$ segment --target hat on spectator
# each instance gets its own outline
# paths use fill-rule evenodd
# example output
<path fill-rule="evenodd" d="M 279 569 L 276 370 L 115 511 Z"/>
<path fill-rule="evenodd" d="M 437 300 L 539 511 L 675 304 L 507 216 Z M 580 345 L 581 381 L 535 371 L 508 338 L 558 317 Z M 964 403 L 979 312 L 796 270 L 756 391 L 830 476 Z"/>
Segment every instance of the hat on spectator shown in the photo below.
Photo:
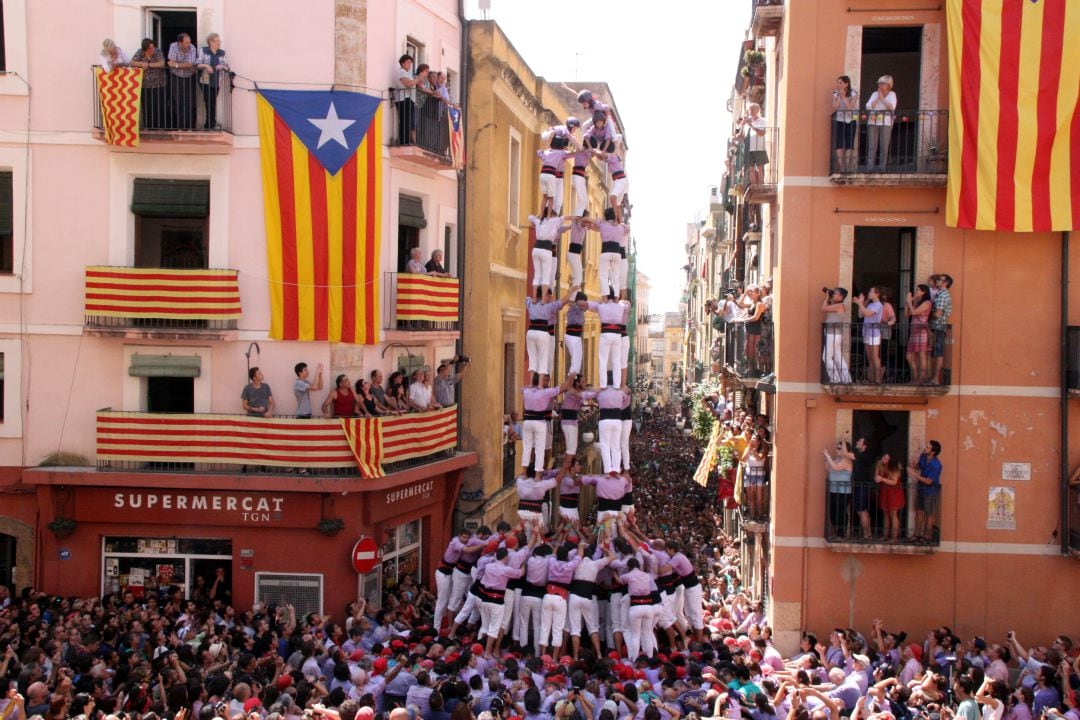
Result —
<path fill-rule="evenodd" d="M 484 646 L 479 643 L 473 643 L 470 648 L 470 652 L 474 655 L 484 655 Z"/>
<path fill-rule="evenodd" d="M 275 683 L 279 693 L 292 685 L 293 679 L 291 675 L 287 673 L 282 673 L 277 679 Z"/>
<path fill-rule="evenodd" d="M 261 701 L 257 698 L 249 698 L 244 702 L 243 707 L 245 713 L 250 713 L 253 709 L 257 707 L 261 707 Z"/>
<path fill-rule="evenodd" d="M 852 657 L 853 661 L 861 663 L 864 667 L 869 668 L 870 666 L 870 661 L 866 655 L 858 654 L 853 654 Z"/>
<path fill-rule="evenodd" d="M 388 664 L 386 659 L 383 657 L 379 657 L 374 660 L 372 665 L 372 669 L 375 674 L 377 674 L 385 672 Z"/>
<path fill-rule="evenodd" d="M 908 645 L 909 650 L 914 658 L 920 662 L 922 661 L 923 655 L 923 650 L 922 646 L 916 643 L 912 643 Z"/>
<path fill-rule="evenodd" d="M 365 652 L 361 649 L 355 649 L 349 656 L 349 660 L 355 662 L 361 660 L 364 656 Z"/>

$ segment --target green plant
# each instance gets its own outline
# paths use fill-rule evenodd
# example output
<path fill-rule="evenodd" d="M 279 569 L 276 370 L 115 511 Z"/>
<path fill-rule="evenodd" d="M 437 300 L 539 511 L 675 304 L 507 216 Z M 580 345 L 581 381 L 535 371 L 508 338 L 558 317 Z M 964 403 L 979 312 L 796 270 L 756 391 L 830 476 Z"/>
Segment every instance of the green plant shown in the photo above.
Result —
<path fill-rule="evenodd" d="M 91 466 L 92 464 L 86 457 L 80 454 L 76 453 L 61 451 L 56 451 L 48 455 L 39 463 L 39 467 L 63 467 L 86 466 Z"/>
<path fill-rule="evenodd" d="M 342 531 L 345 525 L 343 520 L 339 518 L 322 518 L 317 525 L 317 529 L 321 534 L 332 537 Z"/>
<path fill-rule="evenodd" d="M 723 475 L 736 466 L 737 459 L 733 448 L 727 445 L 720 445 L 717 454 L 717 472 Z"/>
<path fill-rule="evenodd" d="M 706 405 L 706 398 L 716 390 L 712 386 L 702 383 L 695 390 L 693 397 L 693 409 L 691 414 L 692 434 L 699 442 L 706 443 L 710 437 L 715 419 L 710 408 Z"/>
<path fill-rule="evenodd" d="M 743 59 L 746 66 L 754 66 L 763 65 L 765 62 L 765 56 L 764 52 L 757 50 L 749 49 L 745 51 Z"/>
<path fill-rule="evenodd" d="M 47 528 L 55 534 L 60 535 L 69 535 L 74 532 L 77 526 L 77 521 L 71 518 L 63 517 L 56 517 L 47 524 Z"/>

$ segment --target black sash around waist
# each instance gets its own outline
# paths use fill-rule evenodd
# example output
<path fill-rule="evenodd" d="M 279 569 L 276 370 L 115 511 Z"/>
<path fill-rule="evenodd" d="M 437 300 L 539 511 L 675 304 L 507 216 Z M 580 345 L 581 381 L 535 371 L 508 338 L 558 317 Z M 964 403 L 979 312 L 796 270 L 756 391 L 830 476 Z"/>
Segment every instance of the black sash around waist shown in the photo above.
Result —
<path fill-rule="evenodd" d="M 621 414 L 621 419 L 625 421 L 628 420 L 632 420 L 632 413 L 633 411 L 632 406 L 628 405 L 627 407 L 622 409 Z"/>
<path fill-rule="evenodd" d="M 598 511 L 605 512 L 603 511 L 617 512 L 621 510 L 622 504 L 621 499 L 614 499 L 604 498 L 598 498 Z"/>
<path fill-rule="evenodd" d="M 595 581 L 578 580 L 576 579 L 570 583 L 569 589 L 572 594 L 585 598 L 591 598 L 596 594 L 597 586 Z"/>
<path fill-rule="evenodd" d="M 526 420 L 547 420 L 549 415 L 549 411 L 543 411 L 525 410 L 522 417 Z"/>
<path fill-rule="evenodd" d="M 545 585 L 537 585 L 526 581 L 522 587 L 522 597 L 542 598 L 545 593 Z"/>
<path fill-rule="evenodd" d="M 602 253 L 619 253 L 623 252 L 623 247 L 620 243 L 612 241 L 606 241 L 602 243 L 601 249 Z"/>
<path fill-rule="evenodd" d="M 525 582 L 523 577 L 519 577 L 517 578 L 512 578 L 508 580 L 507 587 L 508 590 L 519 590 L 523 587 Z"/>
<path fill-rule="evenodd" d="M 528 325 L 528 330 L 538 330 L 546 332 L 549 324 L 546 320 L 542 319 L 534 319 L 530 318 Z"/>
<path fill-rule="evenodd" d="M 546 166 L 542 166 L 541 174 L 553 175 L 557 175 L 557 171 L 555 167 L 544 165 Z"/>
<path fill-rule="evenodd" d="M 656 581 L 657 585 L 665 594 L 669 594 L 675 591 L 675 589 L 680 583 L 681 578 L 677 575 L 671 572 L 670 574 L 658 577 Z"/>
<path fill-rule="evenodd" d="M 554 337 L 556 333 L 556 329 L 554 325 L 550 324 L 547 326 L 547 330 L 548 334 Z"/>
<path fill-rule="evenodd" d="M 562 421 L 576 421 L 579 416 L 579 411 L 576 409 L 570 409 L 564 408 L 560 410 L 560 416 Z"/>
<path fill-rule="evenodd" d="M 586 177 L 586 166 L 578 165 L 574 165 L 572 168 L 572 174 L 576 176 Z"/>
<path fill-rule="evenodd" d="M 542 502 L 539 500 L 528 500 L 519 498 L 519 511 L 524 510 L 534 512 L 542 512 Z"/>
<path fill-rule="evenodd" d="M 484 602 L 495 604 L 504 604 L 505 590 L 501 589 L 493 590 L 481 585 L 478 592 L 478 597 Z"/>
<path fill-rule="evenodd" d="M 534 246 L 535 249 L 538 249 L 552 251 L 554 247 L 553 242 L 548 240 L 536 240 Z"/>
<path fill-rule="evenodd" d="M 561 167 L 556 170 L 556 177 L 559 178 L 563 178 L 564 176 L 564 171 Z"/>
<path fill-rule="evenodd" d="M 601 408 L 599 412 L 599 420 L 621 420 L 621 409 L 613 408 Z"/>
<path fill-rule="evenodd" d="M 561 494 L 559 500 L 559 507 L 569 509 L 577 509 L 579 502 L 579 495 L 577 494 L 569 495 L 571 494 Z"/>
<path fill-rule="evenodd" d="M 567 335 L 577 337 L 581 337 L 583 332 L 583 325 L 566 325 L 564 334 Z"/>
<path fill-rule="evenodd" d="M 568 252 L 574 254 L 581 254 L 583 249 L 583 243 L 570 243 L 568 247 Z"/>
<path fill-rule="evenodd" d="M 613 323 L 609 324 L 601 324 L 601 333 L 626 333 L 626 328 L 625 324 L 616 324 Z"/>
<path fill-rule="evenodd" d="M 633 490 L 625 494 L 622 499 L 622 504 L 627 506 L 631 506 L 634 504 L 633 499 Z"/>
<path fill-rule="evenodd" d="M 631 595 L 630 602 L 631 605 L 639 605 L 637 606 L 645 605 L 649 605 L 654 604 L 653 596 L 649 595 L 643 596 Z"/>
<path fill-rule="evenodd" d="M 454 568 L 454 564 L 450 563 L 443 559 L 440 563 L 436 570 L 442 573 L 447 575 L 451 574 Z"/>
<path fill-rule="evenodd" d="M 619 170 L 621 171 L 616 171 L 612 173 L 612 179 L 615 180 L 621 179 L 626 177 L 626 174 L 624 170 Z"/>
<path fill-rule="evenodd" d="M 700 583 L 699 579 L 696 573 L 691 573 L 686 575 L 681 578 L 682 583 L 685 588 L 697 587 Z"/>
<path fill-rule="evenodd" d="M 476 563 L 475 560 L 471 562 L 463 559 L 459 559 L 455 565 L 456 570 L 465 574 L 469 574 Z"/>

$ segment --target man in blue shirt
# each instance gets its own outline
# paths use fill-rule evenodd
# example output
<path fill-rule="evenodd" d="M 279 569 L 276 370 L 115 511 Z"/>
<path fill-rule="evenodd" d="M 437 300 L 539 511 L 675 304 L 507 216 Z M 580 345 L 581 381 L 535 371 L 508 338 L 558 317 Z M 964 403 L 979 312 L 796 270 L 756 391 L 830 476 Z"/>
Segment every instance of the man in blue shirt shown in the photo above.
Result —
<path fill-rule="evenodd" d="M 930 440 L 917 460 L 909 469 L 909 475 L 918 482 L 915 537 L 916 542 L 932 542 L 935 521 L 939 511 L 942 466 L 939 458 L 941 447 L 938 441 Z"/>

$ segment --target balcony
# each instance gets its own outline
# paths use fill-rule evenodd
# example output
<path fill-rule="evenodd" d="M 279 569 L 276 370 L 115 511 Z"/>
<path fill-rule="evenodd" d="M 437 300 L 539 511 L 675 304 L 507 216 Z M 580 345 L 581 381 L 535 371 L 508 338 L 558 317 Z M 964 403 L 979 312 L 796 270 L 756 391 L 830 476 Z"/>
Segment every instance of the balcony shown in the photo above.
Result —
<path fill-rule="evenodd" d="M 945 186 L 947 172 L 948 110 L 897 110 L 886 118 L 878 114 L 850 111 L 854 119 L 850 122 L 843 122 L 844 113 L 833 113 L 830 124 L 830 181 L 839 185 L 880 186 Z M 892 125 L 881 125 L 886 120 Z"/>
<path fill-rule="evenodd" d="M 779 35 L 783 22 L 784 0 L 752 0 L 752 18 L 751 25 L 753 34 L 756 38 Z"/>
<path fill-rule="evenodd" d="M 769 469 L 767 465 L 763 467 L 750 467 L 743 464 L 740 514 L 743 527 L 747 530 L 753 532 L 767 532 L 770 515 L 769 506 L 771 488 Z"/>
<path fill-rule="evenodd" d="M 241 310 L 237 270 L 216 269 L 183 269 L 88 266 L 85 270 L 85 331 L 90 334 L 135 337 L 205 337 L 219 338 L 226 332 L 236 329 Z"/>
<path fill-rule="evenodd" d="M 297 419 L 289 417 L 254 417 L 225 414 L 179 414 L 97 411 L 97 468 L 101 470 L 215 473 L 226 472 L 278 474 L 287 470 L 319 475 L 374 478 L 412 466 L 438 461 L 454 454 L 457 446 L 457 405 L 435 411 L 374 418 L 338 419 Z"/>
<path fill-rule="evenodd" d="M 1080 484 L 1074 484 L 1069 487 L 1068 496 L 1069 502 L 1068 539 L 1068 543 L 1070 554 L 1074 557 L 1080 557 Z"/>
<path fill-rule="evenodd" d="M 893 492 L 888 487 L 874 481 L 858 482 L 831 487 L 825 482 L 826 505 L 824 538 L 830 549 L 838 552 L 922 555 L 935 553 L 940 541 L 938 526 L 930 529 L 930 540 L 921 540 L 915 535 L 920 515 L 915 511 L 919 504 L 917 482 L 905 480 L 902 475 L 899 489 Z M 893 520 L 888 509 L 895 514 L 895 528 L 891 527 Z M 941 520 L 939 516 L 934 518 L 935 525 Z"/>
<path fill-rule="evenodd" d="M 1066 341 L 1067 345 L 1066 382 L 1069 398 L 1080 398 L 1080 326 L 1072 326 L 1067 329 Z"/>
<path fill-rule="evenodd" d="M 439 100 L 426 96 L 423 105 L 419 107 L 401 100 L 401 90 L 390 89 L 393 111 L 393 120 L 390 144 L 390 157 L 404 160 L 434 170 L 445 170 L 453 167 L 450 145 L 449 129 L 445 104 Z"/>
<path fill-rule="evenodd" d="M 146 80 L 140 91 L 140 138 L 142 142 L 176 142 L 231 146 L 233 142 L 233 119 L 232 104 L 233 84 L 232 73 L 219 72 L 219 86 L 212 95 L 208 85 L 200 84 L 197 77 L 194 83 L 183 84 L 166 69 L 160 69 L 166 82 L 161 88 L 146 87 Z M 103 140 L 106 136 L 102 115 L 102 106 L 95 66 L 90 69 L 93 127 L 98 138 Z"/>
<path fill-rule="evenodd" d="M 384 284 L 385 329 L 413 332 L 458 332 L 460 328 L 460 295 L 461 281 L 457 278 L 441 278 L 423 274 L 401 273 L 385 273 Z"/>
<path fill-rule="evenodd" d="M 778 127 L 766 127 L 764 136 L 751 135 L 739 142 L 734 164 L 735 182 L 746 203 L 758 203 L 775 201 L 777 191 Z M 760 139 L 763 150 L 751 150 L 751 142 Z"/>
<path fill-rule="evenodd" d="M 951 382 L 951 363 L 953 340 L 952 325 L 939 332 L 906 323 L 897 323 L 890 328 L 864 323 L 822 324 L 821 382 L 825 392 L 838 396 L 930 397 L 947 395 Z M 933 378 L 935 366 L 933 356 L 936 345 L 942 352 L 940 377 Z M 881 370 L 877 378 L 871 365 L 872 357 L 870 347 L 878 350 Z M 881 345 L 866 345 L 865 339 L 881 340 Z"/>
<path fill-rule="evenodd" d="M 771 322 L 762 321 L 752 324 L 741 322 L 727 323 L 724 327 L 724 365 L 749 387 L 755 387 L 761 379 L 773 373 L 773 326 Z"/>

